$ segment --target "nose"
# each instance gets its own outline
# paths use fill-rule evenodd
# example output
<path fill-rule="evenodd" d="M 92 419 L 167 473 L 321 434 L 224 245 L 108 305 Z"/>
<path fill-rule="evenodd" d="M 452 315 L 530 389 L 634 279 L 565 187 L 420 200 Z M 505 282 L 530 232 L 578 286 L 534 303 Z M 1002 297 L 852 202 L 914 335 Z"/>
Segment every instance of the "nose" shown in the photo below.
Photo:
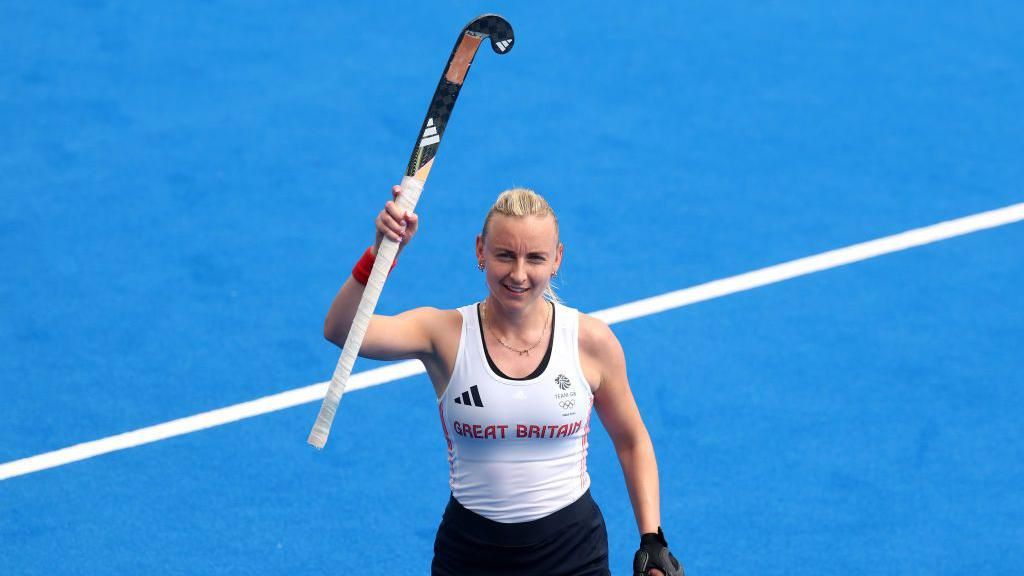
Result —
<path fill-rule="evenodd" d="M 511 270 L 510 277 L 515 283 L 521 285 L 526 283 L 527 278 L 526 271 L 525 260 L 521 259 L 516 259 L 516 263 Z"/>

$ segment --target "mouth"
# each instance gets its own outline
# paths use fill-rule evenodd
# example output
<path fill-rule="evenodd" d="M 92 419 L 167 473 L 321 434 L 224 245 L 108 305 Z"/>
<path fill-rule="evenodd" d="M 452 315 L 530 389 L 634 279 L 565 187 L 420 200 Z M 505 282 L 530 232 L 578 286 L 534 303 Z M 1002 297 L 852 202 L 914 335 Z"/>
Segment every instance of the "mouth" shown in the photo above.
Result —
<path fill-rule="evenodd" d="M 516 295 L 520 295 L 525 294 L 529 289 L 525 287 L 516 287 L 505 284 L 502 286 L 509 292 Z"/>

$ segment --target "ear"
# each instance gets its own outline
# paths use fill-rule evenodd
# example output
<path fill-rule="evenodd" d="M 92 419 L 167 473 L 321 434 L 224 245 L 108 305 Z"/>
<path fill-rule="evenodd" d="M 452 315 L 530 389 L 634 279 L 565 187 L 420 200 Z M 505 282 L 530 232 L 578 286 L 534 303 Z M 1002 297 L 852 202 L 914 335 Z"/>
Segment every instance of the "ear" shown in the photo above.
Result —
<path fill-rule="evenodd" d="M 483 236 L 478 234 L 476 237 L 476 255 L 478 263 L 484 261 L 484 241 Z"/>
<path fill-rule="evenodd" d="M 554 261 L 554 272 L 557 272 L 560 268 L 563 256 L 564 246 L 560 241 L 557 246 Z"/>

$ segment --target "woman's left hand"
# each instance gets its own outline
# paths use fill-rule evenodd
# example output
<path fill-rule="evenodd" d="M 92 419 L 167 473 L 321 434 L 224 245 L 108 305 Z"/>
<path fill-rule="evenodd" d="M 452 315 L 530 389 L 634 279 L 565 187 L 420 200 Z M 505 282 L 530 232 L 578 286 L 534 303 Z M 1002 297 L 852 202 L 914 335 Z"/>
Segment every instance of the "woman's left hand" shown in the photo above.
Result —
<path fill-rule="evenodd" d="M 633 569 L 634 576 L 686 576 L 682 565 L 669 550 L 667 543 L 660 527 L 657 533 L 646 533 L 642 535 L 640 547 L 634 556 Z"/>

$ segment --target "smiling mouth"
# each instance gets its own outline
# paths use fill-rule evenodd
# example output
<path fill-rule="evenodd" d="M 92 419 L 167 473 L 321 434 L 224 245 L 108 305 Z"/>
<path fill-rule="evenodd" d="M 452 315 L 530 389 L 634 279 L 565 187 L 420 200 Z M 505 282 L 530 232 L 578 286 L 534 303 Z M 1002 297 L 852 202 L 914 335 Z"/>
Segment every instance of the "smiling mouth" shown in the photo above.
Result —
<path fill-rule="evenodd" d="M 515 288 L 508 285 L 503 285 L 504 287 L 511 292 L 517 294 L 522 294 L 528 291 L 528 289 L 524 287 L 522 288 Z"/>

